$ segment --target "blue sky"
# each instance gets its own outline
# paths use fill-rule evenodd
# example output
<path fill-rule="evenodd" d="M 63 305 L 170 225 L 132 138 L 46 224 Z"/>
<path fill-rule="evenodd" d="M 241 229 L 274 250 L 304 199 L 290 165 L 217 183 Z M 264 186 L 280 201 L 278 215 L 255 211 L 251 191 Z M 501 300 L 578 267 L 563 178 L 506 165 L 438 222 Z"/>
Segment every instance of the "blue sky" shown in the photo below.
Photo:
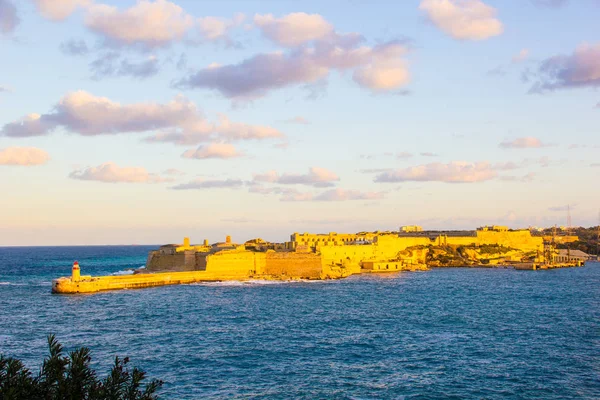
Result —
<path fill-rule="evenodd" d="M 600 3 L 595 0 L 562 1 L 422 0 L 397 2 L 381 1 L 201 1 L 0 0 L 0 184 L 0 245 L 111 244 L 178 242 L 184 236 L 215 241 L 230 233 L 238 242 L 255 237 L 283 241 L 294 231 L 347 231 L 394 229 L 401 225 L 419 224 L 427 228 L 472 228 L 484 224 L 504 224 L 514 227 L 565 225 L 568 205 L 575 225 L 596 226 L 600 201 L 595 183 L 599 171 L 600 75 Z"/>

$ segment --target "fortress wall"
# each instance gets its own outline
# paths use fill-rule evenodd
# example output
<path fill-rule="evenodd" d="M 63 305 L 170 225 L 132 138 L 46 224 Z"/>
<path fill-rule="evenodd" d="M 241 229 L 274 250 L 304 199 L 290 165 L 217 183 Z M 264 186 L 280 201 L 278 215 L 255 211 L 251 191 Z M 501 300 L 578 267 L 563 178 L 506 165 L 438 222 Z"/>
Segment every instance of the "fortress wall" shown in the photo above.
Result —
<path fill-rule="evenodd" d="M 358 263 L 363 260 L 373 258 L 375 253 L 375 245 L 349 245 L 345 246 L 335 246 L 321 247 L 320 251 L 323 258 L 323 265 L 340 264 L 345 263 L 349 258 L 353 263 Z"/>
<path fill-rule="evenodd" d="M 383 236 L 377 238 L 376 245 L 376 252 L 375 256 L 378 258 L 387 259 L 396 257 L 398 252 L 402 251 L 410 247 L 419 246 L 427 246 L 433 243 L 428 237 L 409 237 Z"/>
<path fill-rule="evenodd" d="M 491 244 L 496 244 L 517 249 L 524 251 L 535 251 L 543 248 L 543 238 L 539 237 L 533 237 L 527 229 L 522 231 L 508 231 L 504 232 L 488 231 L 477 231 L 478 245 Z"/>
<path fill-rule="evenodd" d="M 254 274 L 255 258 L 255 253 L 248 251 L 222 251 L 217 253 L 206 256 L 206 263 L 207 261 L 206 271 L 213 274 L 221 274 L 228 277 L 237 277 L 241 279 L 246 279 Z"/>
<path fill-rule="evenodd" d="M 283 253 L 271 252 L 267 252 L 265 266 L 264 273 L 268 275 L 275 275 L 279 276 L 283 275 L 296 278 L 317 279 L 321 278 L 322 266 L 322 256 L 311 253 L 303 253 L 287 252 Z"/>
<path fill-rule="evenodd" d="M 171 255 L 162 254 L 160 251 L 154 251 L 149 254 L 146 266 L 146 271 L 159 271 L 172 270 L 182 271 L 186 270 L 186 257 L 184 253 L 179 253 Z M 193 266 L 191 266 L 188 270 L 193 270 Z"/>
<path fill-rule="evenodd" d="M 459 246 L 466 246 L 477 245 L 480 240 L 476 237 L 463 236 L 453 237 L 447 237 L 439 237 L 436 241 L 437 244 L 441 239 L 442 245 Z"/>

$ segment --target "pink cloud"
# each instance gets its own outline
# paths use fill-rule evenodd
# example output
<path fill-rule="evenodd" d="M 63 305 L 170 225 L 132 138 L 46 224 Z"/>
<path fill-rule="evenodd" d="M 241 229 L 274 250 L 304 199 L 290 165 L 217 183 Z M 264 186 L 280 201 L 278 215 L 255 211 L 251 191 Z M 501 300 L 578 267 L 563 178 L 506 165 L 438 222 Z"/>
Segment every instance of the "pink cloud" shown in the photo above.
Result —
<path fill-rule="evenodd" d="M 561 55 L 552 57 L 542 62 L 539 67 L 537 75 L 538 80 L 529 91 L 532 93 L 541 93 L 561 89 L 584 87 L 600 88 L 600 43 L 594 44 L 582 44 L 570 55 Z"/>
<path fill-rule="evenodd" d="M 177 185 L 171 188 L 175 190 L 193 190 L 216 189 L 233 189 L 241 187 L 244 185 L 244 182 L 238 179 L 214 180 L 205 180 L 199 179 L 188 183 Z"/>
<path fill-rule="evenodd" d="M 339 181 L 339 177 L 334 173 L 324 168 L 312 167 L 307 174 L 279 174 L 275 171 L 269 171 L 264 174 L 258 174 L 254 175 L 253 182 L 264 182 L 291 185 L 295 184 L 315 186 L 316 187 L 328 187 L 333 186 L 335 182 Z"/>
<path fill-rule="evenodd" d="M 112 162 L 108 162 L 102 164 L 97 167 L 89 167 L 82 170 L 74 171 L 68 176 L 73 179 L 96 181 L 108 183 L 158 183 L 171 181 L 168 179 L 163 178 L 156 174 L 149 173 L 147 170 L 141 167 L 120 167 L 116 164 Z"/>
<path fill-rule="evenodd" d="M 299 12 L 286 15 L 280 18 L 276 18 L 271 14 L 261 15 L 257 13 L 254 17 L 254 23 L 261 31 L 263 36 L 280 45 L 287 47 L 295 47 L 310 41 L 324 38 L 333 34 L 334 30 L 333 25 L 327 21 L 319 14 L 307 14 L 303 12 Z"/>
<path fill-rule="evenodd" d="M 0 34 L 9 34 L 13 32 L 16 28 L 20 21 L 19 17 L 18 17 L 16 8 L 13 3 L 9 0 L 0 0 Z"/>
<path fill-rule="evenodd" d="M 499 147 L 504 148 L 539 148 L 547 146 L 547 145 L 537 138 L 533 137 L 524 137 L 520 138 L 517 138 L 511 141 L 505 141 L 499 144 Z"/>
<path fill-rule="evenodd" d="M 0 150 L 0 165 L 13 166 L 33 166 L 45 164 L 50 158 L 47 152 L 38 148 L 28 147 L 10 147 Z"/>
<path fill-rule="evenodd" d="M 161 47 L 169 45 L 174 41 L 181 40 L 184 36 L 194 25 L 194 18 L 183 10 L 180 6 L 166 0 L 149 1 L 145 0 L 139 0 L 135 5 L 125 10 L 120 10 L 116 7 L 103 4 L 97 4 L 90 6 L 85 17 L 85 24 L 89 29 L 105 38 L 111 43 L 118 44 L 133 45 L 137 44 L 147 48 Z"/>
<path fill-rule="evenodd" d="M 429 20 L 441 30 L 455 39 L 464 40 L 484 40 L 494 36 L 500 35 L 503 31 L 503 24 L 496 16 L 497 10 L 480 0 L 422 0 L 419 7 L 427 16 Z"/>
<path fill-rule="evenodd" d="M 392 183 L 410 181 L 429 181 L 453 183 L 472 183 L 490 180 L 496 177 L 496 172 L 488 162 L 479 162 L 475 163 L 457 161 L 446 164 L 438 163 L 433 163 L 407 168 L 388 171 L 383 172 L 376 176 L 374 182 L 381 182 Z"/>
<path fill-rule="evenodd" d="M 209 159 L 213 158 L 222 159 L 235 158 L 243 156 L 243 153 L 240 153 L 233 145 L 225 143 L 213 143 L 199 147 L 195 150 L 189 150 L 183 153 L 182 157 L 186 158 L 203 159 Z"/>
<path fill-rule="evenodd" d="M 375 91 L 393 91 L 407 84 L 409 80 L 408 66 L 403 58 L 409 49 L 400 42 L 389 42 L 372 47 L 358 46 L 356 42 L 347 40 L 343 37 L 337 37 L 331 42 L 325 41 L 315 43 L 315 47 L 303 47 L 287 53 L 279 52 L 258 54 L 237 64 L 221 65 L 213 64 L 194 73 L 179 81 L 176 85 L 185 88 L 199 88 L 216 90 L 226 97 L 239 100 L 248 100 L 262 97 L 271 91 L 285 87 L 303 84 L 308 85 L 323 81 L 333 71 L 353 71 L 353 79 L 359 86 Z"/>
<path fill-rule="evenodd" d="M 92 4 L 92 0 L 33 0 L 33 1 L 41 15 L 48 19 L 57 21 L 64 20 L 72 14 L 79 8 L 85 8 Z"/>
<path fill-rule="evenodd" d="M 54 108 L 52 112 L 45 114 L 32 114 L 5 125 L 0 130 L 0 135 L 14 137 L 40 136 L 48 134 L 57 127 L 63 127 L 69 131 L 85 136 L 104 135 L 160 131 L 145 140 L 149 142 L 170 142 L 187 145 L 196 144 L 218 138 L 225 140 L 259 140 L 275 138 L 284 138 L 284 134 L 270 126 L 244 124 L 230 121 L 225 115 L 220 114 L 218 123 L 210 123 L 194 103 L 182 96 L 178 96 L 168 103 L 145 103 L 121 104 L 104 97 L 98 97 L 84 91 L 77 91 L 65 95 Z"/>

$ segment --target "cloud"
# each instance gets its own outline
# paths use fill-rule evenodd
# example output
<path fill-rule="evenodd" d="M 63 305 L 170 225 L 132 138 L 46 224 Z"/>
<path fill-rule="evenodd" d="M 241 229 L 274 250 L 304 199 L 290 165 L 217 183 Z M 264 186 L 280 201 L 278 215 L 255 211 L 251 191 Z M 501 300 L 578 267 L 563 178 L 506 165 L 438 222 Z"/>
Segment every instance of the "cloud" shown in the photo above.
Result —
<path fill-rule="evenodd" d="M 243 156 L 243 153 L 240 153 L 233 145 L 225 143 L 212 143 L 207 145 L 201 146 L 196 150 L 189 150 L 183 153 L 182 157 L 186 158 L 203 159 L 212 159 L 210 158 L 224 159 L 235 158 Z"/>
<path fill-rule="evenodd" d="M 224 180 L 197 180 L 184 184 L 177 185 L 172 187 L 171 189 L 178 190 L 190 190 L 213 189 L 217 189 L 238 188 L 244 185 L 244 181 L 237 179 L 228 179 Z"/>
<path fill-rule="evenodd" d="M 0 135 L 11 137 L 25 137 L 46 135 L 56 127 L 56 124 L 47 117 L 39 114 L 32 113 L 24 117 L 17 121 L 5 124 L 0 131 Z"/>
<path fill-rule="evenodd" d="M 0 165 L 11 166 L 33 166 L 45 164 L 50 158 L 47 152 L 38 148 L 28 147 L 9 147 L 4 149 L 0 149 Z"/>
<path fill-rule="evenodd" d="M 216 90 L 226 97 L 239 100 L 249 100 L 265 96 L 268 92 L 285 87 L 299 85 L 311 85 L 324 82 L 332 70 L 343 71 L 353 70 L 353 79 L 359 86 L 376 91 L 388 91 L 395 90 L 409 82 L 408 66 L 403 58 L 409 49 L 401 42 L 389 42 L 372 47 L 364 46 L 357 47 L 355 43 L 345 44 L 342 38 L 332 42 L 319 42 L 313 47 L 302 47 L 286 53 L 280 52 L 258 54 L 237 64 L 222 65 L 212 64 L 176 82 L 175 86 L 190 89 L 199 88 Z"/>
<path fill-rule="evenodd" d="M 97 167 L 91 167 L 81 170 L 77 170 L 70 173 L 69 177 L 73 179 L 95 181 L 110 183 L 155 183 L 166 182 L 170 180 L 160 177 L 159 175 L 150 173 L 145 169 L 141 167 L 120 167 L 116 164 L 112 162 L 108 162 L 102 164 Z"/>
<path fill-rule="evenodd" d="M 489 76 L 505 76 L 507 73 L 506 69 L 502 66 L 498 66 L 490 70 L 488 70 L 486 74 Z"/>
<path fill-rule="evenodd" d="M 589 167 L 600 167 L 600 163 L 593 163 L 589 165 L 591 166 Z"/>
<path fill-rule="evenodd" d="M 275 171 L 269 171 L 264 174 L 255 174 L 253 181 L 256 182 L 264 182 L 288 185 L 300 184 L 301 185 L 307 185 L 317 187 L 329 187 L 333 186 L 335 182 L 339 181 L 339 177 L 332 172 L 324 168 L 312 167 L 307 174 L 279 174 Z"/>
<path fill-rule="evenodd" d="M 547 145 L 541 142 L 538 138 L 532 137 L 523 137 L 521 138 L 517 138 L 511 141 L 505 141 L 500 143 L 498 147 L 505 148 L 537 148 L 546 147 Z"/>
<path fill-rule="evenodd" d="M 516 182 L 529 182 L 533 181 L 535 177 L 535 173 L 527 173 L 526 175 L 522 176 L 500 176 L 499 179 L 503 181 Z"/>
<path fill-rule="evenodd" d="M 301 116 L 297 116 L 295 117 L 294 117 L 284 121 L 285 122 L 291 124 L 296 124 L 307 125 L 311 123 L 305 118 Z"/>
<path fill-rule="evenodd" d="M 513 63 L 518 63 L 524 61 L 528 58 L 530 53 L 528 49 L 522 49 L 521 51 L 511 58 Z"/>
<path fill-rule="evenodd" d="M 225 114 L 219 114 L 218 124 L 215 127 L 215 131 L 219 133 L 222 136 L 232 140 L 251 139 L 281 138 L 285 136 L 278 130 L 269 126 L 253 125 L 231 122 Z"/>
<path fill-rule="evenodd" d="M 141 79 L 149 78 L 155 75 L 159 72 L 159 61 L 155 56 L 151 56 L 142 61 L 136 62 L 132 62 L 126 59 L 120 59 L 120 54 L 116 52 L 109 52 L 102 55 L 98 58 L 90 63 L 90 68 L 93 74 L 92 78 L 97 80 L 102 78 L 114 76 L 123 77 L 131 77 Z"/>
<path fill-rule="evenodd" d="M 182 176 L 187 174 L 183 171 L 174 168 L 170 168 L 164 171 L 163 172 L 164 175 L 173 176 Z"/>
<path fill-rule="evenodd" d="M 381 199 L 385 196 L 383 192 L 364 192 L 353 190 L 346 190 L 338 188 L 323 192 L 314 198 L 315 201 L 336 201 L 359 200 L 374 200 Z"/>
<path fill-rule="evenodd" d="M 573 204 L 569 205 L 563 205 L 550 207 L 549 206 L 548 211 L 557 212 L 563 212 L 567 211 L 576 207 L 576 204 Z"/>
<path fill-rule="evenodd" d="M 278 130 L 269 126 L 240 123 L 230 121 L 227 116 L 223 114 L 219 114 L 217 123 L 212 124 L 205 120 L 199 120 L 189 124 L 189 129 L 182 129 L 178 131 L 162 132 L 154 135 L 146 139 L 147 142 L 171 142 L 176 144 L 185 145 L 197 144 L 203 141 L 209 140 L 213 134 L 225 140 L 260 140 L 281 138 L 285 138 L 284 134 Z"/>
<path fill-rule="evenodd" d="M 530 93 L 542 93 L 562 89 L 589 87 L 590 88 L 596 88 L 600 87 L 600 43 L 594 44 L 583 44 L 577 47 L 573 54 L 569 55 L 560 55 L 549 58 L 543 61 L 538 68 L 536 76 L 538 80 L 534 84 L 530 89 Z"/>
<path fill-rule="evenodd" d="M 413 157 L 413 154 L 408 152 L 399 152 L 401 153 L 397 153 L 396 156 L 397 159 L 405 159 Z"/>
<path fill-rule="evenodd" d="M 38 10 L 42 16 L 48 19 L 56 21 L 60 21 L 65 19 L 75 12 L 79 8 L 85 8 L 93 3 L 91 0 L 33 0 Z"/>
<path fill-rule="evenodd" d="M 217 138 L 228 140 L 237 140 L 283 138 L 283 134 L 277 130 L 266 126 L 257 126 L 231 122 L 225 116 L 220 115 L 218 124 L 210 124 L 194 103 L 182 96 L 178 96 L 166 104 L 152 103 L 121 104 L 104 97 L 98 97 L 84 91 L 77 91 L 66 94 L 54 107 L 52 111 L 46 114 L 31 114 L 16 121 L 4 125 L 0 131 L 0 136 L 21 137 L 46 135 L 58 127 L 62 127 L 71 132 L 85 136 L 104 135 L 156 131 L 162 131 L 146 140 L 150 142 L 173 142 L 179 144 L 195 144 Z"/>
<path fill-rule="evenodd" d="M 276 43 L 282 46 L 289 47 L 295 47 L 308 42 L 328 37 L 334 33 L 333 25 L 327 21 L 319 14 L 307 14 L 303 12 L 291 13 L 280 18 L 276 18 L 271 14 L 261 15 L 257 13 L 254 17 L 254 24 L 260 29 L 263 36 Z"/>
<path fill-rule="evenodd" d="M 120 10 L 116 7 L 103 4 L 96 4 L 89 7 L 85 17 L 85 24 L 93 32 L 104 38 L 108 44 L 120 46 L 122 45 L 137 46 L 147 49 L 167 46 L 176 41 L 182 40 L 186 34 L 194 25 L 194 18 L 177 5 L 166 0 L 151 1 L 147 0 L 140 0 L 133 6 L 124 10 Z"/>
<path fill-rule="evenodd" d="M 390 183 L 410 181 L 418 181 L 458 183 L 472 183 L 490 180 L 496 177 L 496 172 L 488 162 L 480 162 L 474 163 L 457 161 L 446 164 L 438 163 L 433 163 L 402 169 L 393 170 L 384 172 L 376 176 L 374 181 Z"/>
<path fill-rule="evenodd" d="M 245 15 L 241 13 L 238 13 L 231 19 L 215 17 L 210 16 L 198 18 L 198 28 L 202 37 L 207 40 L 213 41 L 220 40 L 224 40 L 230 44 L 231 44 L 231 39 L 229 38 L 229 34 L 232 29 L 241 25 L 245 19 Z"/>
<path fill-rule="evenodd" d="M 13 3 L 9 0 L 0 0 L 0 34 L 8 34 L 12 33 L 20 22 L 17 12 L 16 8 Z"/>
<path fill-rule="evenodd" d="M 438 157 L 439 155 L 439 154 L 431 152 L 424 152 L 420 153 L 421 156 L 428 157 Z"/>
<path fill-rule="evenodd" d="M 567 4 L 568 0 L 531 0 L 532 3 L 537 6 L 547 7 L 556 8 L 561 7 Z"/>
<path fill-rule="evenodd" d="M 429 20 L 441 30 L 455 39 L 464 40 L 484 40 L 494 36 L 500 35 L 503 31 L 503 24 L 496 17 L 497 12 L 495 8 L 487 5 L 482 0 L 422 0 L 419 7 L 421 11 L 425 12 Z"/>
<path fill-rule="evenodd" d="M 76 56 L 85 55 L 89 53 L 89 49 L 85 41 L 81 40 L 72 39 L 61 43 L 60 49 L 64 54 Z"/>

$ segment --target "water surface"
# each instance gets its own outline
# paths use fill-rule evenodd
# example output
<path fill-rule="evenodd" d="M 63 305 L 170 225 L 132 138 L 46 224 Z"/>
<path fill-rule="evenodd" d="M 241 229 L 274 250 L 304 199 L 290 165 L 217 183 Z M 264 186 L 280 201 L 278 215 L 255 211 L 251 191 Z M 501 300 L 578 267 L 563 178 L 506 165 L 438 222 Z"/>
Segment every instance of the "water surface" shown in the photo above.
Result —
<path fill-rule="evenodd" d="M 343 399 L 420 398 L 600 398 L 600 265 L 593 262 L 582 268 L 541 271 L 517 271 L 510 269 L 438 269 L 425 272 L 353 277 L 337 281 L 280 283 L 265 282 L 200 284 L 66 296 L 50 294 L 51 278 L 70 274 L 71 263 L 77 258 L 84 274 L 109 274 L 142 266 L 151 247 L 142 246 L 0 248 L 0 352 L 23 359 L 31 367 L 37 370 L 46 351 L 45 335 L 53 332 L 68 349 L 83 345 L 91 347 L 97 368 L 104 374 L 115 355 L 128 356 L 153 377 L 164 379 L 163 398 L 338 398 Z"/>

